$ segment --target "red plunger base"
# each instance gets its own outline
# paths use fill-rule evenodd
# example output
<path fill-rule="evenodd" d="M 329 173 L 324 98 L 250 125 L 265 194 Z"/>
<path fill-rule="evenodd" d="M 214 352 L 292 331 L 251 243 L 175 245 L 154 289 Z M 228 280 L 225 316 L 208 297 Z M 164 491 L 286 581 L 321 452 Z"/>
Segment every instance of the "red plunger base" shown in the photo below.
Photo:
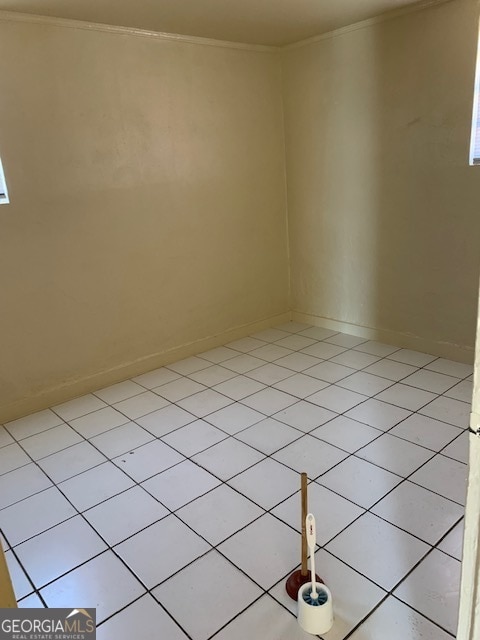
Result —
<path fill-rule="evenodd" d="M 285 585 L 287 593 L 293 600 L 297 601 L 298 591 L 301 586 L 311 581 L 311 573 L 309 572 L 303 576 L 300 569 L 292 573 L 287 580 Z M 324 581 L 316 574 L 315 576 L 316 582 L 324 584 Z"/>

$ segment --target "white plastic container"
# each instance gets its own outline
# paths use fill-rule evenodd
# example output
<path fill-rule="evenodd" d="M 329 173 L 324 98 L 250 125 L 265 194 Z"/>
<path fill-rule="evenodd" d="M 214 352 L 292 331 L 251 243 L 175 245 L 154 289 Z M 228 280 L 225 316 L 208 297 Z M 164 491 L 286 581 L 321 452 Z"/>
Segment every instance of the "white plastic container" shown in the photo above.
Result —
<path fill-rule="evenodd" d="M 316 635 L 320 635 L 328 632 L 333 625 L 333 610 L 332 597 L 329 589 L 323 584 L 316 584 L 316 590 L 318 594 L 318 604 L 313 605 L 308 602 L 310 599 L 308 596 L 312 589 L 312 584 L 310 581 L 299 588 L 297 601 L 298 605 L 298 622 L 302 629 L 308 633 Z"/>

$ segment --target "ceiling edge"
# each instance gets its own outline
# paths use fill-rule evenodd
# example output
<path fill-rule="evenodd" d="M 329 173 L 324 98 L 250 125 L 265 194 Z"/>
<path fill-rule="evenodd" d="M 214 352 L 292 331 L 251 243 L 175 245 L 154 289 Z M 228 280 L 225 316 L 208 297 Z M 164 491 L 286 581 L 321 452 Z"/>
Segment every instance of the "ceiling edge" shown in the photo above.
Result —
<path fill-rule="evenodd" d="M 424 0 L 424 1 L 393 10 L 371 18 L 312 37 L 293 43 L 281 46 L 280 49 L 285 50 L 290 50 L 304 47 L 328 39 L 340 36 L 357 30 L 366 28 L 370 26 L 391 20 L 404 15 L 424 10 L 434 6 L 444 4 L 455 0 Z"/>
<path fill-rule="evenodd" d="M 152 31 L 135 28 L 82 21 L 71 19 L 0 10 L 0 22 L 16 22 L 36 24 L 42 24 L 66 28 L 80 29 L 90 31 L 96 31 L 150 38 L 166 41 L 183 42 L 197 45 L 265 52 L 276 52 L 280 48 L 276 46 L 261 45 L 227 41 L 195 36 Z"/>

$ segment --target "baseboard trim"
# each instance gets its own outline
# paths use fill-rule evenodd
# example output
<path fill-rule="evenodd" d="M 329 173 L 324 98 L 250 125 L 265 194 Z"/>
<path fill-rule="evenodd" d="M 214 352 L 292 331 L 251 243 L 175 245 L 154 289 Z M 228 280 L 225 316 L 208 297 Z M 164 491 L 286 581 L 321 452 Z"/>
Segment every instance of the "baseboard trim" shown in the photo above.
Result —
<path fill-rule="evenodd" d="M 174 362 L 200 353 L 270 327 L 287 322 L 291 320 L 291 311 L 229 329 L 222 333 L 200 339 L 171 349 L 146 356 L 132 362 L 124 363 L 116 367 L 77 379 L 67 381 L 53 388 L 43 390 L 34 396 L 0 406 L 0 423 L 4 423 L 67 401 L 99 389 L 147 372 Z"/>
<path fill-rule="evenodd" d="M 411 334 L 369 327 L 319 316 L 293 311 L 291 320 L 350 334 L 356 336 L 422 352 L 457 361 L 472 364 L 474 360 L 474 349 L 469 347 L 445 342 L 439 342 Z"/>

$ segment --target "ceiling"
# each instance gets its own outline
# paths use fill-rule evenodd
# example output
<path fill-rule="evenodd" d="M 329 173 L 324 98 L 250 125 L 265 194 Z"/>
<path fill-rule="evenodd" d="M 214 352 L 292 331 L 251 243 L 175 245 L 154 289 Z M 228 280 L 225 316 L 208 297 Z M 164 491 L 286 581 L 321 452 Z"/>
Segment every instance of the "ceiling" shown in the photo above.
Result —
<path fill-rule="evenodd" d="M 282 45 L 294 42 L 363 20 L 406 5 L 414 4 L 415 0 L 0 0 L 0 10 L 14 11 L 166 32 L 255 44 Z"/>

